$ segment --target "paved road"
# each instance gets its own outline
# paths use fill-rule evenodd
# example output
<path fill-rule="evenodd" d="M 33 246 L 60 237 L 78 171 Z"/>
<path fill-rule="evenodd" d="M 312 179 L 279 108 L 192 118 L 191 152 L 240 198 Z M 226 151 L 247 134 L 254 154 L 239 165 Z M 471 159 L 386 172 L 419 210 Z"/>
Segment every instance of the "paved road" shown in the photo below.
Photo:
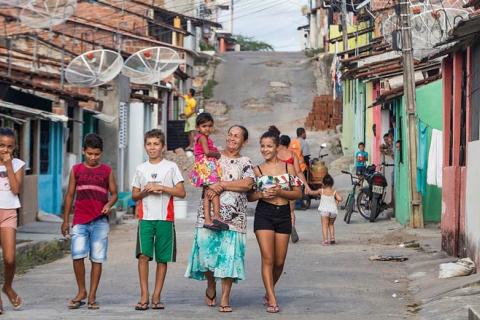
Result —
<path fill-rule="evenodd" d="M 258 140 L 262 133 L 266 131 L 269 125 L 274 124 L 284 133 L 294 138 L 296 128 L 304 125 L 305 118 L 312 108 L 312 103 L 316 88 L 313 68 L 303 53 L 271 52 L 235 52 L 220 56 L 224 61 L 216 68 L 215 79 L 219 84 L 214 88 L 214 99 L 226 102 L 229 107 L 229 120 L 226 126 L 237 123 L 243 124 L 249 129 L 251 138 L 243 153 L 251 157 L 255 164 L 262 160 L 259 153 Z M 308 132 L 308 140 L 312 150 L 312 155 L 317 155 L 320 143 L 324 141 L 325 133 L 318 133 Z M 215 141 L 220 141 L 223 131 L 221 127 L 220 137 L 216 137 Z"/>
<path fill-rule="evenodd" d="M 178 262 L 170 266 L 163 298 L 168 309 L 158 312 L 150 311 L 142 312 L 132 310 L 139 294 L 135 255 L 135 221 L 120 225 L 111 233 L 109 257 L 98 294 L 98 300 L 103 307 L 98 311 L 80 310 L 67 310 L 66 303 L 75 293 L 75 283 L 70 258 L 66 257 L 50 264 L 38 267 L 17 278 L 15 287 L 25 300 L 24 311 L 14 313 L 5 301 L 7 313 L 1 318 L 8 319 L 156 319 L 162 316 L 169 319 L 260 319 L 264 318 L 287 319 L 367 319 L 372 320 L 405 319 L 404 306 L 407 302 L 407 283 L 402 280 L 398 283 L 393 282 L 406 277 L 404 264 L 371 262 L 367 259 L 371 254 L 396 252 L 409 253 L 402 249 L 370 243 L 370 239 L 399 227 L 394 222 L 384 221 L 371 225 L 354 216 L 352 224 L 347 226 L 341 220 L 337 224 L 337 246 L 322 247 L 319 218 L 315 209 L 297 213 L 300 242 L 290 247 L 285 270 L 277 291 L 282 312 L 277 315 L 266 314 L 262 304 L 263 286 L 260 275 L 260 262 L 259 251 L 251 228 L 253 220 L 250 216 L 246 260 L 248 279 L 234 286 L 232 298 L 234 313 L 225 315 L 203 305 L 204 283 L 183 278 L 192 241 L 194 218 L 192 209 L 188 219 L 177 222 L 178 247 Z M 259 163 L 258 137 L 270 124 L 275 123 L 285 133 L 293 135 L 296 127 L 300 125 L 311 107 L 314 87 L 314 81 L 310 65 L 303 63 L 305 57 L 299 53 L 233 53 L 223 56 L 224 62 L 218 66 L 216 77 L 219 84 L 214 91 L 216 99 L 227 101 L 230 107 L 230 123 L 242 123 L 250 129 L 252 139 L 243 152 Z M 188 197 L 190 208 L 194 208 L 199 195 L 191 192 Z M 316 146 L 323 135 L 310 134 L 312 147 Z M 222 145 L 223 131 L 219 129 L 218 144 Z"/>
<path fill-rule="evenodd" d="M 298 228 L 301 239 L 299 243 L 291 245 L 284 274 L 278 288 L 279 302 L 283 312 L 272 317 L 279 319 L 379 319 L 405 319 L 404 311 L 406 283 L 395 284 L 393 280 L 405 278 L 403 264 L 371 262 L 367 259 L 372 254 L 403 250 L 385 246 L 368 244 L 372 234 L 381 234 L 398 226 L 394 223 L 386 221 L 370 225 L 356 217 L 351 225 L 346 225 L 340 220 L 338 224 L 337 245 L 326 247 L 321 245 L 319 219 L 314 209 L 298 213 Z M 118 226 L 111 234 L 109 257 L 98 294 L 98 300 L 103 307 L 98 311 L 66 309 L 67 300 L 75 294 L 75 284 L 70 258 L 66 257 L 53 263 L 37 267 L 16 279 L 15 287 L 25 300 L 24 311 L 14 312 L 5 300 L 6 312 L 2 319 L 26 319 L 155 319 L 161 316 L 170 319 L 219 319 L 223 317 L 216 309 L 203 306 L 204 283 L 183 278 L 187 257 L 190 251 L 194 219 L 190 217 L 177 223 L 178 245 L 178 262 L 170 265 L 163 300 L 167 306 L 166 310 L 141 312 L 132 310 L 138 299 L 138 291 L 136 264 L 134 257 L 135 237 L 135 221 Z M 251 228 L 253 220 L 250 216 L 246 262 L 248 279 L 234 286 L 232 298 L 233 314 L 225 316 L 231 319 L 253 319 L 270 318 L 262 305 L 263 286 L 261 281 L 259 251 Z M 394 293 L 399 296 L 392 299 Z"/>

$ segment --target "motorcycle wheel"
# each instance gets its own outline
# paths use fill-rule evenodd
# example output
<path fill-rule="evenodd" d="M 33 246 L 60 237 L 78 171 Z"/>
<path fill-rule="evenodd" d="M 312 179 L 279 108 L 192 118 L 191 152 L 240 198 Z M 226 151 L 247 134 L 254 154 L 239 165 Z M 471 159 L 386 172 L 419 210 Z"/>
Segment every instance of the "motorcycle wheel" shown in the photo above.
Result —
<path fill-rule="evenodd" d="M 300 199 L 300 208 L 301 210 L 305 210 L 309 209 L 311 204 L 311 200 L 310 196 L 307 195 L 303 195 L 302 199 Z"/>
<path fill-rule="evenodd" d="M 374 223 L 379 213 L 378 211 L 379 209 L 379 202 L 376 200 L 378 199 L 372 199 L 371 204 L 371 211 L 369 221 Z"/>
<path fill-rule="evenodd" d="M 361 190 L 357 197 L 357 208 L 360 214 L 364 219 L 369 220 L 371 215 L 370 200 L 370 198 L 368 194 Z"/>

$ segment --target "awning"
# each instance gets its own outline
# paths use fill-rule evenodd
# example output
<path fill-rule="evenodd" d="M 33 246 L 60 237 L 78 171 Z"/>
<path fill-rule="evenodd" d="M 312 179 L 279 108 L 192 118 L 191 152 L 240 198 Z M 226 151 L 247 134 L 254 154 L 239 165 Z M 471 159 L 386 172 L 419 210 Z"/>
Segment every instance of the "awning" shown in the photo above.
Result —
<path fill-rule="evenodd" d="M 27 120 L 17 118 L 0 113 L 0 118 L 2 118 L 10 120 L 18 124 L 22 124 L 27 122 Z"/>
<path fill-rule="evenodd" d="M 117 119 L 117 117 L 115 116 L 110 115 L 97 111 L 89 109 L 84 108 L 83 110 L 84 112 L 88 112 L 92 114 L 92 118 L 93 117 L 99 120 L 103 121 L 107 123 L 111 123 Z"/>
<path fill-rule="evenodd" d="M 38 119 L 47 120 L 55 122 L 66 122 L 70 120 L 67 116 L 59 115 L 49 112 L 20 105 L 15 104 L 0 100 L 0 109 L 8 109 L 20 114 L 31 116 Z"/>

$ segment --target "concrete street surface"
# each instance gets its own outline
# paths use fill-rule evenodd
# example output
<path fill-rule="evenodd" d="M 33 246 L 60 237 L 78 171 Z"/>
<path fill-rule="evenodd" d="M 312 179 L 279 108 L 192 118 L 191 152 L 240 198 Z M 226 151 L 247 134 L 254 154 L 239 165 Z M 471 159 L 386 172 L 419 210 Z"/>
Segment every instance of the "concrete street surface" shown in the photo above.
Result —
<path fill-rule="evenodd" d="M 102 305 L 99 311 L 91 311 L 84 307 L 78 310 L 67 310 L 67 299 L 74 297 L 76 287 L 70 257 L 68 256 L 49 264 L 37 267 L 16 278 L 15 288 L 25 301 L 23 311 L 13 311 L 6 298 L 2 296 L 6 311 L 2 319 L 159 319 L 261 319 L 265 318 L 286 319 L 379 319 L 404 319 L 408 317 L 405 306 L 410 303 L 407 297 L 406 263 L 392 262 L 370 262 L 367 257 L 376 254 L 403 254 L 410 257 L 420 255 L 416 251 L 386 244 L 401 241 L 402 228 L 392 221 L 382 220 L 372 225 L 355 213 L 351 225 L 346 225 L 341 218 L 337 222 L 337 245 L 322 247 L 319 217 L 314 205 L 319 205 L 315 200 L 311 210 L 298 211 L 297 227 L 301 240 L 290 247 L 284 274 L 279 283 L 277 291 L 281 312 L 276 315 L 267 314 L 262 304 L 263 284 L 261 279 L 259 250 L 252 229 L 253 217 L 249 217 L 248 239 L 246 261 L 248 279 L 233 286 L 231 305 L 235 311 L 231 314 L 220 314 L 217 309 L 204 306 L 205 283 L 184 278 L 184 274 L 192 240 L 194 220 L 192 212 L 186 220 L 177 221 L 178 251 L 178 262 L 170 264 L 162 300 L 167 305 L 165 310 L 135 311 L 133 307 L 139 298 L 138 278 L 134 253 L 135 247 L 136 221 L 130 220 L 111 231 L 108 261 L 105 265 L 97 300 Z M 151 263 L 151 276 L 155 271 Z M 395 238 L 389 239 L 389 234 L 394 234 Z"/>

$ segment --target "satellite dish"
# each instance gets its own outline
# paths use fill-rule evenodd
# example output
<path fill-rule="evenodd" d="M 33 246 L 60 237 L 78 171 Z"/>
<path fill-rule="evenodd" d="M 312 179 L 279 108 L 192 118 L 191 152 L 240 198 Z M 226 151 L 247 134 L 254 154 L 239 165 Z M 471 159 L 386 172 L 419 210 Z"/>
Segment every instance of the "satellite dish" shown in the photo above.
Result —
<path fill-rule="evenodd" d="M 100 49 L 102 50 L 95 50 L 87 52 L 73 59 L 66 68 L 65 75 L 67 81 L 71 84 L 84 87 L 95 87 L 106 83 L 114 79 L 120 72 L 123 66 L 123 59 L 119 53 L 113 51 Z"/>
<path fill-rule="evenodd" d="M 0 0 L 0 8 L 6 8 L 11 7 L 9 8 L 17 7 L 21 7 L 25 6 L 33 0 Z"/>
<path fill-rule="evenodd" d="M 122 72 L 125 76 L 129 77 L 132 83 L 143 84 L 152 84 L 160 81 L 164 79 L 175 72 L 179 64 L 184 63 L 184 60 L 179 57 L 177 51 L 164 47 L 151 47 L 139 51 L 130 56 L 125 62 Z"/>
<path fill-rule="evenodd" d="M 447 39 L 449 31 L 455 27 L 461 20 L 468 19 L 469 12 L 467 10 L 454 8 L 443 8 L 432 10 L 413 16 L 411 20 L 412 40 L 414 53 L 422 55 L 437 50 L 436 45 Z"/>
<path fill-rule="evenodd" d="M 77 4 L 77 0 L 33 0 L 23 7 L 19 17 L 22 24 L 29 27 L 37 29 L 48 28 L 65 22 L 75 11 Z"/>

